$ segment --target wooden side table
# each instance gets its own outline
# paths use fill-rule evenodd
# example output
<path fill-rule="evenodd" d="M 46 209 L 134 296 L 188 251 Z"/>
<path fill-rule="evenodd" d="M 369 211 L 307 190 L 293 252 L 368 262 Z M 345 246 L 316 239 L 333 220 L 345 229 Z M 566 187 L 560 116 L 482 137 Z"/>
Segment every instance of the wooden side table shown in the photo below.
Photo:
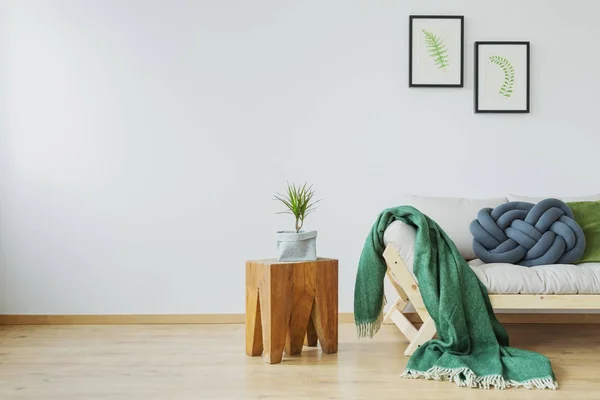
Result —
<path fill-rule="evenodd" d="M 338 348 L 338 260 L 321 258 L 315 261 L 297 262 L 278 262 L 274 260 L 246 261 L 246 355 L 257 356 L 264 353 L 264 361 L 273 364 L 281 362 L 284 350 L 288 355 L 297 355 L 301 353 L 304 344 L 315 347 L 319 341 L 323 353 L 336 353 Z"/>

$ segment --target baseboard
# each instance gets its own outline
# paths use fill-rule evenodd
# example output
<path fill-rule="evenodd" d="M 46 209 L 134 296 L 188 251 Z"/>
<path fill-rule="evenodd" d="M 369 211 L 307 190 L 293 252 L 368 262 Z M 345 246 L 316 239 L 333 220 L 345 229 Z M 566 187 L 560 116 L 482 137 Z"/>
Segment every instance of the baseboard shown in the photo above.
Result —
<path fill-rule="evenodd" d="M 145 314 L 124 315 L 119 314 L 105 315 L 6 315 L 0 315 L 0 325 L 115 325 L 136 324 L 140 325 L 147 324 L 245 324 L 245 314 Z M 497 317 L 501 323 L 509 324 L 526 323 L 556 323 L 589 324 L 600 323 L 600 314 L 563 314 L 507 313 L 497 313 Z M 339 313 L 339 323 L 354 323 L 353 313 Z M 405 314 L 410 321 L 417 324 L 422 322 L 416 312 Z"/>
<path fill-rule="evenodd" d="M 100 325 L 145 324 L 245 324 L 245 314 L 141 314 L 127 315 L 123 314 L 101 315 L 6 315 L 0 315 L 0 325 Z M 339 323 L 354 323 L 353 313 L 339 313 Z"/>

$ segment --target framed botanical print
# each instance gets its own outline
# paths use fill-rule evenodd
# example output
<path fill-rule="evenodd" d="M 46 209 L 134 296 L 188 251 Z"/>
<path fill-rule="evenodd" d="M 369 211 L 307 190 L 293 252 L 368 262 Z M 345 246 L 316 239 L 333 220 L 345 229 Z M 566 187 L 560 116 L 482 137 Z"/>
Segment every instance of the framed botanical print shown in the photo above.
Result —
<path fill-rule="evenodd" d="M 530 113 L 530 42 L 499 41 L 491 42 L 480 42 L 475 42 L 475 78 L 474 89 L 476 113 Z"/>
<path fill-rule="evenodd" d="M 464 70 L 463 66 L 464 56 L 464 16 L 436 15 L 410 15 L 409 20 L 409 87 L 463 87 L 463 80 Z"/>

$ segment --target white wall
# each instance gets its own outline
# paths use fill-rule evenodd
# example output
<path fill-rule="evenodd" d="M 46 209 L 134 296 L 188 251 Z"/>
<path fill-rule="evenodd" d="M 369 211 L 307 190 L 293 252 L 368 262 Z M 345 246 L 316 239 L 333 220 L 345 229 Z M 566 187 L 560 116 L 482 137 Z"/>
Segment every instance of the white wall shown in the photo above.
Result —
<path fill-rule="evenodd" d="M 319 253 L 340 259 L 340 310 L 351 311 L 356 264 L 366 235 L 380 209 L 398 204 L 402 193 L 487 197 L 511 192 L 536 195 L 573 195 L 599 192 L 597 155 L 600 143 L 597 119 L 600 92 L 598 40 L 600 6 L 588 0 L 413 1 L 145 0 L 0 0 L 0 313 L 239 313 L 244 307 L 244 260 L 274 256 L 274 231 L 293 226 L 290 217 L 272 214 L 279 209 L 270 194 L 285 187 L 286 180 L 313 182 L 323 200 L 319 211 L 308 219 L 306 229 L 319 229 Z M 472 106 L 473 44 L 474 40 L 530 40 L 532 44 L 532 113 L 528 115 L 474 115 Z M 466 84 L 464 89 L 408 89 L 407 84 L 407 23 L 409 14 L 465 14 Z"/>

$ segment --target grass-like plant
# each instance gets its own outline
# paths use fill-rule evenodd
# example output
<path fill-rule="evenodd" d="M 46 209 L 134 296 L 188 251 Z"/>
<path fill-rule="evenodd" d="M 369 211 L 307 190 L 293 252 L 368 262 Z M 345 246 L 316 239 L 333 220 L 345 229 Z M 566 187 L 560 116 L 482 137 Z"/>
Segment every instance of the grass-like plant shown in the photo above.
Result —
<path fill-rule="evenodd" d="M 313 201 L 313 199 L 315 192 L 312 188 L 312 185 L 308 186 L 306 182 L 302 185 L 298 185 L 288 182 L 287 192 L 284 194 L 276 193 L 273 198 L 284 204 L 287 210 L 276 213 L 279 214 L 292 214 L 295 218 L 295 229 L 297 234 L 301 229 L 305 219 L 308 215 L 316 210 L 315 206 L 320 200 Z"/>

